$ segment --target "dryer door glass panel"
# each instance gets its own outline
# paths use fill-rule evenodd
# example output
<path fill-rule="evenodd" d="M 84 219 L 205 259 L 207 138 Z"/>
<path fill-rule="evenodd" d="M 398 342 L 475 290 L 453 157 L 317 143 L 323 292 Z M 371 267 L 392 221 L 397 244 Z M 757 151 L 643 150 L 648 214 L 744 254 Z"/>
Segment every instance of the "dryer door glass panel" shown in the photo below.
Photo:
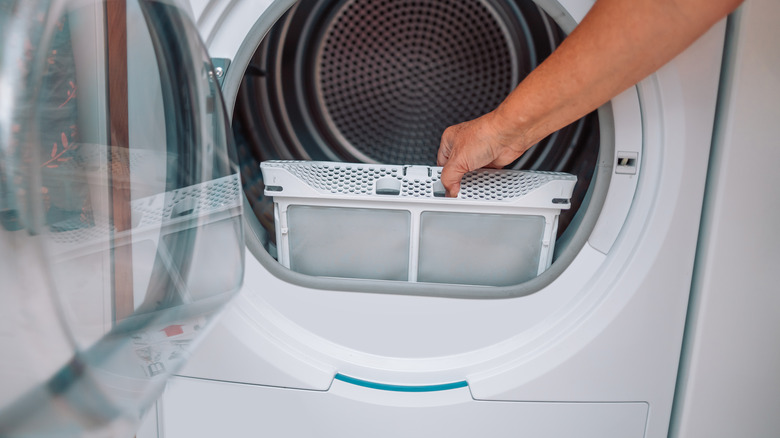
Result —
<path fill-rule="evenodd" d="M 0 428 L 4 436 L 88 435 L 123 436 L 131 434 L 139 417 L 160 394 L 168 376 L 183 365 L 192 345 L 238 288 L 243 275 L 242 191 L 228 121 L 209 58 L 186 11 L 167 1 L 69 1 L 15 0 L 0 2 L 0 86 L 2 90 L 0 126 L 0 322 L 0 344 Z"/>

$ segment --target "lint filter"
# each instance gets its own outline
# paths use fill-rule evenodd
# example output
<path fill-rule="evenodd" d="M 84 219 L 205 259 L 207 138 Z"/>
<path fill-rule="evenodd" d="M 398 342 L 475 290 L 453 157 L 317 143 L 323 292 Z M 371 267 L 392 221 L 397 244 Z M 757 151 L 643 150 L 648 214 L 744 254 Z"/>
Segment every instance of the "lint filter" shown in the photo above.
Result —
<path fill-rule="evenodd" d="M 468 173 L 462 178 L 460 192 L 456 198 L 446 197 L 440 180 L 442 168 L 416 165 L 390 165 L 303 161 L 266 161 L 261 164 L 266 196 L 273 197 L 278 261 L 292 271 L 314 276 L 361 279 L 495 286 L 513 285 L 532 279 L 546 270 L 551 264 L 560 211 L 570 208 L 570 200 L 577 178 L 567 173 L 497 169 L 482 169 Z"/>

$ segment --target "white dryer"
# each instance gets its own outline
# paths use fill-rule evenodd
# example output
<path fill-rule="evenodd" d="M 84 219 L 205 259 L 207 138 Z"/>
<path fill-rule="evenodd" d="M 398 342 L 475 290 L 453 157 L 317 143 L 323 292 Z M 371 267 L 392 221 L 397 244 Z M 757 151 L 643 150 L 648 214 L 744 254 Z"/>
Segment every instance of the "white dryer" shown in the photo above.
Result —
<path fill-rule="evenodd" d="M 250 150 L 244 158 L 247 200 L 246 229 L 246 268 L 243 288 L 183 371 L 171 380 L 152 418 L 158 427 L 145 430 L 163 437 L 206 436 L 403 436 L 665 437 L 668 431 L 687 308 L 713 124 L 725 30 L 723 21 L 665 67 L 620 95 L 564 135 L 574 139 L 529 156 L 541 163 L 553 151 L 578 151 L 595 137 L 596 152 L 574 160 L 593 175 L 581 179 L 582 200 L 559 239 L 556 258 L 550 270 L 525 284 L 497 287 L 405 283 L 313 277 L 286 270 L 275 259 L 262 205 L 249 177 L 259 156 L 383 162 L 406 159 L 402 152 L 371 148 L 359 135 L 402 137 L 415 146 L 414 136 L 428 128 L 423 123 L 406 133 L 381 114 L 411 114 L 403 97 L 448 87 L 475 96 L 501 92 L 502 77 L 510 87 L 538 57 L 530 40 L 569 33 L 590 9 L 591 0 L 487 1 L 338 1 L 328 2 L 191 0 L 192 12 L 216 66 L 221 68 L 224 96 L 233 121 L 261 138 L 251 140 L 267 149 Z M 416 45 L 403 63 L 381 50 L 366 58 L 358 37 L 381 29 L 391 33 L 374 37 L 372 44 L 389 47 L 411 35 L 431 44 Z M 391 93 L 395 100 L 383 102 L 359 73 L 374 63 L 389 71 L 388 77 L 365 72 L 369 79 L 405 80 L 406 87 Z M 458 29 L 470 36 L 491 35 L 482 43 L 501 46 L 472 56 L 458 45 Z M 524 49 L 506 56 L 507 70 L 483 71 L 480 67 L 505 55 L 500 49 Z M 454 91 L 437 97 L 456 109 L 463 104 Z M 459 65 L 426 62 L 438 56 L 466 60 Z M 240 95 L 252 86 L 256 88 L 248 101 Z M 472 102 L 478 110 L 495 102 Z M 479 22 L 474 34 L 464 28 Z"/>

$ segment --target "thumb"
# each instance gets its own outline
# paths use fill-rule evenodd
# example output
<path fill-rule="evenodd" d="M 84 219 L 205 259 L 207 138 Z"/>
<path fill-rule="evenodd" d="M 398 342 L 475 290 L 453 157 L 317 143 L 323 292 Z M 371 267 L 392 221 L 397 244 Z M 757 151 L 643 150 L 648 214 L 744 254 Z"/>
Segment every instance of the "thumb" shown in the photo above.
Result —
<path fill-rule="evenodd" d="M 461 160 L 454 160 L 450 159 L 443 167 L 441 177 L 441 182 L 445 189 L 447 197 L 457 197 L 460 190 L 460 183 L 464 174 L 470 170 L 467 166 L 463 165 Z"/>

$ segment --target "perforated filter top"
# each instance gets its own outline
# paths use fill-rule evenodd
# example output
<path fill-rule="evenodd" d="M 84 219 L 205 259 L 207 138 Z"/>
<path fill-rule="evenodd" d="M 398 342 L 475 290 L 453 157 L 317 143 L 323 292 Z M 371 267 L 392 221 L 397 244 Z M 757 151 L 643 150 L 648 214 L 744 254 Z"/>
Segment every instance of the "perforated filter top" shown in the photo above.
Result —
<path fill-rule="evenodd" d="M 302 197 L 314 194 L 331 198 L 357 197 L 380 197 L 390 201 L 392 195 L 404 200 L 445 197 L 444 188 L 440 181 L 442 167 L 383 165 L 324 162 L 285 161 L 268 161 L 261 164 L 267 196 Z M 500 169 L 481 169 L 467 174 L 463 177 L 457 204 L 469 203 L 500 202 L 540 207 L 554 205 L 556 209 L 568 209 L 568 201 L 577 178 L 567 173 L 534 171 L 520 171 Z"/>
<path fill-rule="evenodd" d="M 278 259 L 285 267 L 308 275 L 383 280 L 501 286 L 517 284 L 535 277 L 550 266 L 560 210 L 567 208 L 576 180 L 575 176 L 559 173 L 504 170 L 481 170 L 469 173 L 462 180 L 458 198 L 446 198 L 440 181 L 441 167 L 405 166 L 295 161 L 262 162 L 261 168 L 266 186 L 265 195 L 274 198 Z"/>

